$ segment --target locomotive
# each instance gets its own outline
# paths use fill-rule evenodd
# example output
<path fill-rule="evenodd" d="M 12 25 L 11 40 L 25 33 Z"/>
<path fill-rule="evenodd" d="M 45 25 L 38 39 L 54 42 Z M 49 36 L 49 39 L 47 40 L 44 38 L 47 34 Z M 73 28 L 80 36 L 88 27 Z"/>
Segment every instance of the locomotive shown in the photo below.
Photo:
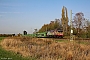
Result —
<path fill-rule="evenodd" d="M 36 37 L 40 37 L 47 38 L 45 37 L 50 38 L 63 38 L 64 34 L 63 36 L 63 30 L 51 30 L 49 31 L 40 33 L 36 33 Z"/>

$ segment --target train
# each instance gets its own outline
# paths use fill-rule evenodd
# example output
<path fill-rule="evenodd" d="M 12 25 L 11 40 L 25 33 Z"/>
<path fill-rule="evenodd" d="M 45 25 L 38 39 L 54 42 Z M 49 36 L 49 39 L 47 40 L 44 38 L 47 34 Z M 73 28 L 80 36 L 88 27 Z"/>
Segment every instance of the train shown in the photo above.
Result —
<path fill-rule="evenodd" d="M 27 36 L 40 38 L 63 38 L 64 34 L 63 35 L 63 30 L 49 30 L 51 31 L 41 32 L 40 32 L 32 34 L 25 34 L 22 36 Z"/>

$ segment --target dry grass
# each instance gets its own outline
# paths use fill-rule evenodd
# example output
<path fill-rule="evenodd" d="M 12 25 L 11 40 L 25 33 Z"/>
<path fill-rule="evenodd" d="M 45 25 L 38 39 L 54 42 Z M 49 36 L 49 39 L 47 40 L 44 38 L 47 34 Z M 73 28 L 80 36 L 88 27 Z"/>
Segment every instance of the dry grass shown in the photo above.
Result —
<path fill-rule="evenodd" d="M 17 54 L 21 54 L 21 55 L 26 57 L 29 56 L 36 57 L 37 59 L 38 60 L 90 60 L 90 45 L 79 44 L 70 42 L 69 43 L 61 42 L 56 42 L 51 39 L 37 38 L 33 38 L 19 37 L 14 37 L 16 38 L 12 37 L 14 38 L 7 38 L 2 41 L 1 44 L 3 47 L 4 48 L 7 50 L 10 50 L 16 52 Z"/>

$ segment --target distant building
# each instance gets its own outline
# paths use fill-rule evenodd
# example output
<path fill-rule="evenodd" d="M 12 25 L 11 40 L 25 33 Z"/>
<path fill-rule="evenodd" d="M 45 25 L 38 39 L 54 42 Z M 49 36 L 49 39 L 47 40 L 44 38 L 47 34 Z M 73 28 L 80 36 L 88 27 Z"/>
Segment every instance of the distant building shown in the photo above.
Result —
<path fill-rule="evenodd" d="M 23 31 L 23 34 L 26 35 L 27 35 L 27 31 Z"/>

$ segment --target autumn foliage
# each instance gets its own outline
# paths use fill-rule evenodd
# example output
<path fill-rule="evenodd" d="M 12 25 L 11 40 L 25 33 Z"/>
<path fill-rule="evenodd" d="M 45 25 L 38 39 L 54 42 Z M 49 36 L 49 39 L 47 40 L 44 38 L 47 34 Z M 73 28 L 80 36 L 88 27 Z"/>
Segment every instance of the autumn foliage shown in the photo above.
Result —
<path fill-rule="evenodd" d="M 44 24 L 39 31 L 39 32 L 43 32 L 56 29 L 62 29 L 62 25 L 61 24 L 60 19 L 55 19 L 55 21 L 52 21 L 48 24 Z"/>

